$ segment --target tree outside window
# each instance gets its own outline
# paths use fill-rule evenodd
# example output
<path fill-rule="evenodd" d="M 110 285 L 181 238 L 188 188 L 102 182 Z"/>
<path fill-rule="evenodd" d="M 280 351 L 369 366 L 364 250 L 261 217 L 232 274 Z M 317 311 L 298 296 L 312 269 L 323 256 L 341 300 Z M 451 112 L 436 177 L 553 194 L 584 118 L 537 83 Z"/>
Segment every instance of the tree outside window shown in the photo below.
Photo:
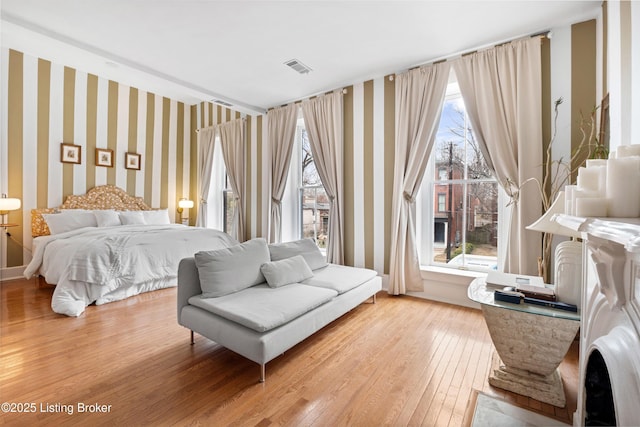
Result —
<path fill-rule="evenodd" d="M 444 104 L 439 128 L 431 157 L 434 173 L 428 185 L 432 185 L 434 199 L 427 220 L 433 224 L 433 233 L 431 237 L 431 257 L 430 264 L 449 264 L 454 268 L 491 269 L 497 266 L 498 190 L 498 185 L 485 160 L 482 152 L 473 134 L 460 94 L 447 97 Z"/>
<path fill-rule="evenodd" d="M 310 144 L 306 130 L 303 126 L 298 126 L 297 130 L 299 134 L 302 160 L 301 163 L 301 175 L 300 196 L 301 234 L 302 238 L 310 238 L 314 240 L 320 249 L 325 249 L 326 245 L 328 233 L 329 209 L 329 200 L 317 171 L 311 150 Z"/>

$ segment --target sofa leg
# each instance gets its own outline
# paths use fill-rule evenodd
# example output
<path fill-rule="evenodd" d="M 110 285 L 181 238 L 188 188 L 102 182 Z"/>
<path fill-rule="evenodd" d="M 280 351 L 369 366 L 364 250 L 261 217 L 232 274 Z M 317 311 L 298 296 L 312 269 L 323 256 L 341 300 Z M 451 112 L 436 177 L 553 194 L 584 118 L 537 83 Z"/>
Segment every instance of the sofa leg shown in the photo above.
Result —
<path fill-rule="evenodd" d="M 193 345 L 194 345 L 195 341 L 194 340 L 194 332 L 192 329 L 190 332 L 190 344 Z"/>
<path fill-rule="evenodd" d="M 373 297 L 373 304 L 376 304 L 377 298 L 377 294 L 374 294 Z"/>
<path fill-rule="evenodd" d="M 260 370 L 261 370 L 260 374 L 260 378 L 259 382 L 262 383 L 266 382 L 265 381 L 265 364 L 260 364 Z"/>

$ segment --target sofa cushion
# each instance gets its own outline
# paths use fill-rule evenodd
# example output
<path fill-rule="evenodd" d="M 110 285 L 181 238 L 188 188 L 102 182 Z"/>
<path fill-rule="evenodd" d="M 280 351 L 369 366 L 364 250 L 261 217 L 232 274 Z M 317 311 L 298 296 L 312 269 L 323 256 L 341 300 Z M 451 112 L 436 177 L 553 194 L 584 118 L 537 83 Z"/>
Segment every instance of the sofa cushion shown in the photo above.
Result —
<path fill-rule="evenodd" d="M 201 288 L 205 297 L 219 297 L 265 282 L 264 277 L 260 270 L 261 265 L 270 261 L 268 248 L 265 240 L 260 238 L 251 240 L 238 245 L 211 251 L 204 251 L 198 252 L 194 256 L 199 275 Z"/>
<path fill-rule="evenodd" d="M 294 283 L 297 283 L 309 278 L 313 277 L 313 273 L 304 259 L 301 255 L 299 255 L 292 257 L 277 261 L 273 261 L 262 264 L 261 271 L 270 287 L 278 287 Z"/>
<path fill-rule="evenodd" d="M 188 300 L 190 304 L 198 307 L 259 332 L 264 332 L 282 325 L 333 299 L 337 295 L 336 291 L 328 289 L 297 284 L 276 288 L 272 288 L 267 285 L 260 285 L 248 288 L 241 291 L 217 298 L 207 298 L 200 295 L 192 297 Z"/>
<path fill-rule="evenodd" d="M 282 243 L 272 244 L 269 245 L 269 249 L 271 261 L 277 261 L 299 255 L 304 257 L 311 270 L 314 270 L 325 267 L 327 264 L 326 259 L 312 239 L 302 239 L 300 240 Z"/>
<path fill-rule="evenodd" d="M 332 264 L 328 264 L 326 268 L 314 270 L 314 276 L 301 282 L 307 285 L 320 287 L 334 290 L 340 294 L 344 293 L 368 281 L 377 276 L 376 271 L 360 268 Z"/>

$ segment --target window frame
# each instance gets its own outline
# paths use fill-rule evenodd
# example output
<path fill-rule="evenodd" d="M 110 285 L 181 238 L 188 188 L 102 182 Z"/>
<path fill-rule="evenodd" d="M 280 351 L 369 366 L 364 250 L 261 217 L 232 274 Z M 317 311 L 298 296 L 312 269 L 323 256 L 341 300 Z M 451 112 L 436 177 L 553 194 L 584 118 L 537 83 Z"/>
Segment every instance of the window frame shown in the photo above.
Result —
<path fill-rule="evenodd" d="M 433 260 L 435 253 L 434 249 L 435 237 L 435 207 L 440 213 L 440 194 L 446 194 L 440 191 L 436 192 L 436 186 L 446 184 L 454 185 L 463 184 L 462 211 L 466 212 L 468 205 L 468 186 L 484 182 L 496 183 L 498 191 L 497 200 L 497 212 L 498 216 L 497 233 L 497 267 L 503 265 L 505 244 L 504 239 L 506 226 L 509 222 L 510 210 L 506 206 L 507 196 L 495 178 L 475 179 L 468 179 L 468 169 L 465 162 L 464 177 L 457 179 L 448 179 L 442 180 L 442 168 L 436 165 L 436 157 L 432 151 L 429 159 L 418 195 L 415 208 L 416 218 L 416 236 L 420 262 L 422 270 L 437 269 L 442 268 L 453 273 L 459 270 L 485 272 L 490 270 L 466 265 L 460 266 L 437 262 Z M 462 97 L 454 75 L 450 81 L 444 103 Z M 449 233 L 448 223 L 444 223 L 446 237 Z M 465 242 L 467 236 L 462 236 L 461 245 Z M 465 113 L 465 124 L 468 120 L 468 115 Z M 436 202 L 435 196 L 439 196 Z"/>
<path fill-rule="evenodd" d="M 298 233 L 298 238 L 304 238 L 304 229 L 305 225 L 303 216 L 304 196 L 305 192 L 309 190 L 314 190 L 314 212 L 318 211 L 318 190 L 321 190 L 326 195 L 326 191 L 318 175 L 319 184 L 307 185 L 303 183 L 304 176 L 302 168 L 303 164 L 303 156 L 302 133 L 307 131 L 304 121 L 301 117 L 297 123 L 296 134 L 296 143 L 295 147 L 298 158 L 297 170 L 298 168 L 297 195 Z M 324 222 L 323 215 L 314 215 L 313 230 L 313 238 L 322 253 L 325 254 L 326 248 L 320 246 L 318 238 L 319 233 L 322 229 Z M 317 216 L 317 221 L 314 219 Z M 315 159 L 312 161 L 315 163 Z"/>

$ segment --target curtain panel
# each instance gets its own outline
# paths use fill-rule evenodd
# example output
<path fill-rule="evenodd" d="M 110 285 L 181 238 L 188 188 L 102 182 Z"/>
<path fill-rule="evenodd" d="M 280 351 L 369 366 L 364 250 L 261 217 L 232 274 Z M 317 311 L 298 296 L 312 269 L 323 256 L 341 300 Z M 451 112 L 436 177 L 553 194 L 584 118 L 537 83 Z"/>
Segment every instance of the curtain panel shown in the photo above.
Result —
<path fill-rule="evenodd" d="M 449 75 L 450 64 L 446 62 L 412 70 L 396 76 L 395 92 L 396 104 L 396 139 L 392 204 L 389 294 L 395 295 L 404 294 L 408 291 L 424 291 L 420 270 L 419 258 L 416 245 L 415 218 L 415 198 L 421 184 L 437 132 Z"/>
<path fill-rule="evenodd" d="M 298 105 L 292 104 L 287 106 L 274 109 L 267 112 L 269 145 L 270 149 L 271 165 L 271 209 L 269 227 L 269 242 L 273 243 L 277 243 L 281 242 L 282 230 L 281 203 L 287 180 L 295 137 L 295 133 L 299 107 Z"/>
<path fill-rule="evenodd" d="M 508 221 L 507 239 L 500 239 L 507 245 L 503 271 L 519 274 L 537 275 L 537 261 L 541 248 L 541 242 L 538 233 L 524 229 L 540 217 L 542 210 L 541 198 L 537 186 L 532 184 L 522 188 L 526 181 L 533 178 L 541 181 L 542 168 L 541 63 L 541 43 L 539 37 L 533 37 L 469 55 L 457 60 L 454 65 L 461 92 L 473 129 L 487 163 L 493 171 L 499 183 L 512 198 Z M 526 197 L 520 197 L 521 190 Z"/>
<path fill-rule="evenodd" d="M 245 241 L 244 220 L 244 201 L 245 179 L 245 119 L 237 119 L 217 126 L 220 133 L 221 146 L 230 186 L 234 194 L 235 204 L 233 214 L 233 220 L 232 229 L 230 234 L 240 242 Z"/>
<path fill-rule="evenodd" d="M 197 183 L 198 205 L 196 220 L 196 227 L 207 227 L 208 217 L 207 201 L 209 196 L 210 186 L 214 156 L 215 140 L 216 131 L 215 127 L 209 127 L 198 130 L 197 139 L 198 146 L 197 171 L 198 179 Z"/>
<path fill-rule="evenodd" d="M 302 110 L 306 128 L 315 165 L 330 202 L 327 250 L 327 262 L 344 265 L 344 220 L 343 187 L 344 183 L 343 174 L 343 101 L 342 90 L 302 102 Z"/>

